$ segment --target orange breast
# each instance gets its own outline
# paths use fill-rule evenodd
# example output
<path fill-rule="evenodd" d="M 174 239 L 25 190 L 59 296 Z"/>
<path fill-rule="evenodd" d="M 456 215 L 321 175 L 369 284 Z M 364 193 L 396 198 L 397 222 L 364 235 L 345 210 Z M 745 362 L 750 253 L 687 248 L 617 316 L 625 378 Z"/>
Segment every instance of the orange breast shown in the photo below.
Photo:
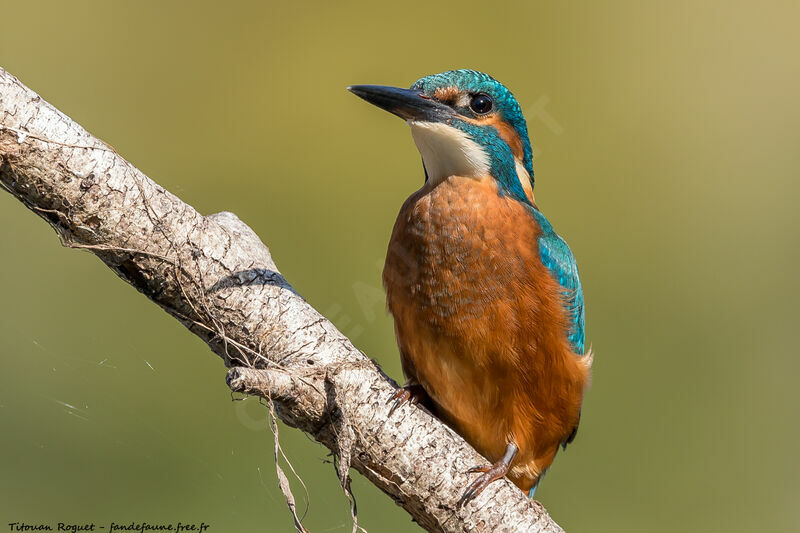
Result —
<path fill-rule="evenodd" d="M 437 413 L 491 462 L 500 459 L 510 438 L 520 447 L 508 476 L 524 490 L 529 489 L 552 461 L 559 446 L 577 425 L 588 368 L 571 352 L 566 333 L 568 328 L 560 297 L 561 290 L 539 259 L 537 244 L 538 226 L 522 204 L 498 194 L 494 180 L 451 177 L 434 186 L 427 185 L 404 202 L 390 241 L 383 277 L 387 293 L 387 305 L 393 317 L 404 370 L 409 380 L 421 384 L 435 402 Z"/>

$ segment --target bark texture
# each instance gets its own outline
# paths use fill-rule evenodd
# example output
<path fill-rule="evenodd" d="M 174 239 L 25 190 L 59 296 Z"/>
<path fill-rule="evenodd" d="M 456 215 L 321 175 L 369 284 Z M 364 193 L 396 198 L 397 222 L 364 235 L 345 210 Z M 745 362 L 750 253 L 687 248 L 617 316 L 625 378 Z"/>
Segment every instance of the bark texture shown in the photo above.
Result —
<path fill-rule="evenodd" d="M 495 483 L 462 510 L 454 505 L 472 477 L 464 472 L 471 466 L 487 462 L 454 432 L 423 410 L 406 404 L 389 417 L 387 401 L 397 385 L 293 289 L 278 271 L 267 248 L 250 228 L 229 212 L 204 216 L 140 172 L 108 146 L 46 102 L 4 70 L 0 69 L 0 185 L 52 225 L 66 246 L 89 249 L 121 277 L 204 340 L 230 369 L 226 378 L 231 389 L 272 399 L 278 416 L 289 425 L 301 429 L 334 452 L 341 484 L 346 487 L 349 467 L 354 467 L 407 511 L 425 530 L 451 532 L 552 532 L 561 531 L 539 503 L 529 499 L 507 480 Z"/>

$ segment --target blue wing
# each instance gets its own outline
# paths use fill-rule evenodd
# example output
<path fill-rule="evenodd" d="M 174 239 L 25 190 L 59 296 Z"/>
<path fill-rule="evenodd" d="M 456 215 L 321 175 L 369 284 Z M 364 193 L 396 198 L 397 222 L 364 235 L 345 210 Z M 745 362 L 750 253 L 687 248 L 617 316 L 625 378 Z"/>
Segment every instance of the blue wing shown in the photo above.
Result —
<path fill-rule="evenodd" d="M 542 232 L 538 240 L 540 257 L 543 263 L 563 288 L 565 310 L 570 323 L 569 340 L 575 352 L 580 355 L 585 355 L 585 333 L 584 300 L 576 261 L 568 245 L 553 229 L 550 223 L 539 210 L 531 206 L 530 209 L 540 226 Z"/>

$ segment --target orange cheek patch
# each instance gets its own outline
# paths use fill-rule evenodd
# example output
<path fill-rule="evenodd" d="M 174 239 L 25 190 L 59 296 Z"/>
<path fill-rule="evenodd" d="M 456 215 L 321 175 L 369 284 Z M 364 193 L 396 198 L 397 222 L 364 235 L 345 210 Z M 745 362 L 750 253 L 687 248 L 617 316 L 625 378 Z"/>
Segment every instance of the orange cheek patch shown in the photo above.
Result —
<path fill-rule="evenodd" d="M 520 160 L 524 159 L 523 145 L 519 136 L 514 128 L 504 122 L 498 120 L 492 124 L 498 132 L 501 137 L 510 147 L 514 156 Z"/>
<path fill-rule="evenodd" d="M 489 125 L 495 128 L 500 136 L 509 146 L 514 156 L 520 160 L 524 159 L 523 145 L 519 136 L 513 127 L 504 122 L 497 113 L 492 113 L 488 115 L 477 119 L 471 119 L 464 117 L 461 118 L 470 123 L 480 126 L 484 126 Z"/>

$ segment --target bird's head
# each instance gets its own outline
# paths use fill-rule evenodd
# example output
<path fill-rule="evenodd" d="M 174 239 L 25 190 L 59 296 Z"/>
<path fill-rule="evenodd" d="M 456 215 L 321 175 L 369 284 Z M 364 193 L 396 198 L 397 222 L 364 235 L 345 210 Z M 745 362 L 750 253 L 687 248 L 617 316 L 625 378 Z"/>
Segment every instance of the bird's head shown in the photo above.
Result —
<path fill-rule="evenodd" d="M 532 152 L 525 120 L 520 107 L 510 90 L 489 75 L 472 70 L 454 70 L 421 78 L 408 89 L 370 85 L 359 85 L 348 87 L 350 91 L 365 100 L 406 120 L 411 127 L 414 140 L 422 156 L 427 180 L 434 184 L 453 175 L 478 178 L 490 176 L 497 180 L 500 190 L 522 201 L 531 202 L 533 185 Z"/>

